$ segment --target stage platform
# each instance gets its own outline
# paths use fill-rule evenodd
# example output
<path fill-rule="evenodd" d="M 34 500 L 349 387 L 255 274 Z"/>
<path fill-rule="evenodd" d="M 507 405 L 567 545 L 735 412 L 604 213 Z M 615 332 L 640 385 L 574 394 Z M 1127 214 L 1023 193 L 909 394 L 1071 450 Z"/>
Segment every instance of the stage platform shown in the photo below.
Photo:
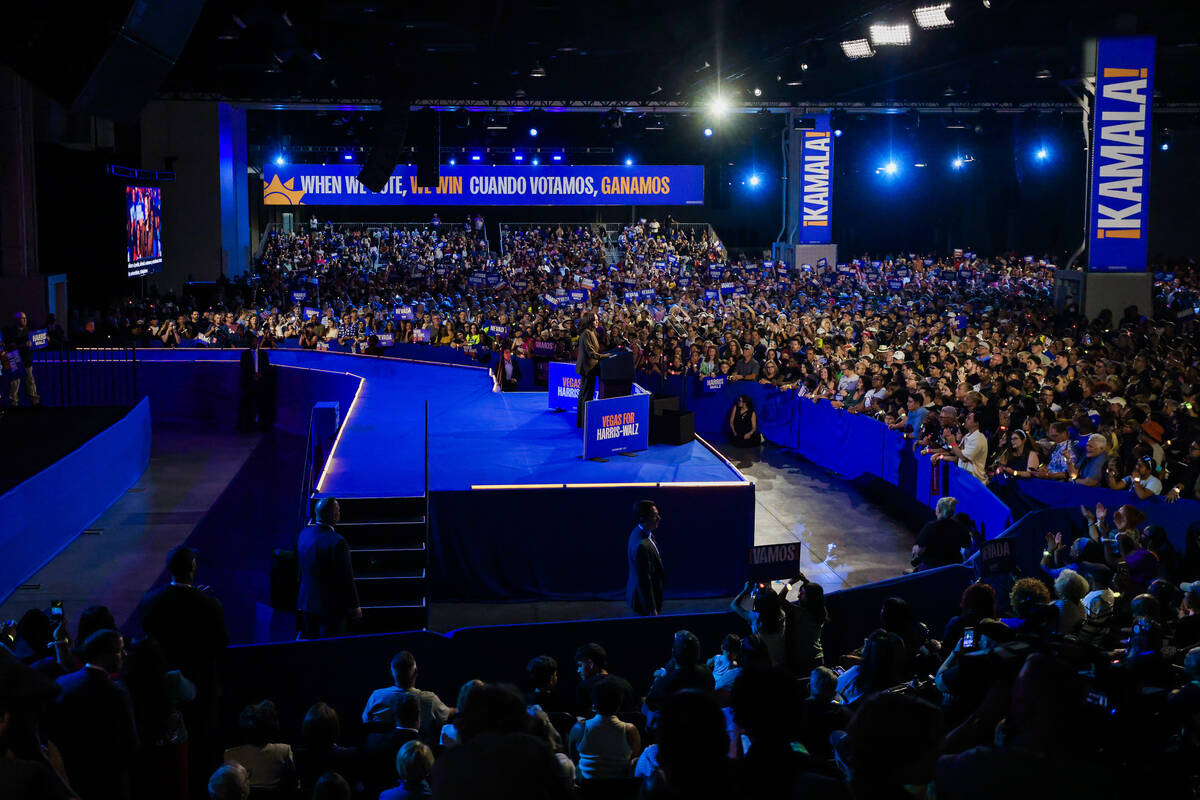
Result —
<path fill-rule="evenodd" d="M 744 581 L 754 529 L 753 484 L 722 456 L 700 440 L 681 446 L 656 445 L 645 451 L 600 462 L 582 461 L 582 440 L 573 414 L 550 412 L 545 392 L 495 394 L 486 369 L 307 351 L 272 350 L 271 362 L 282 369 L 279 396 L 281 427 L 292 427 L 314 400 L 339 399 L 344 420 L 317 484 L 317 493 L 358 503 L 357 514 L 368 513 L 368 499 L 426 498 L 425 407 L 429 409 L 428 489 L 428 580 L 431 599 L 510 601 L 537 599 L 615 599 L 623 596 L 627 570 L 625 548 L 633 522 L 631 510 L 636 499 L 655 499 L 665 520 L 658 540 L 669 572 L 668 595 L 676 598 L 732 595 Z M 211 362 L 233 361 L 237 351 L 189 350 L 139 350 L 139 386 L 180 392 L 179 362 L 193 361 L 203 368 L 209 388 L 216 379 Z M 341 396 L 324 397 L 306 388 L 302 402 L 289 397 L 285 382 L 299 391 L 303 373 Z M 350 397 L 348 381 L 332 382 L 336 374 L 357 380 Z M 174 362 L 158 378 L 154 362 Z M 230 362 L 224 380 L 232 381 L 237 368 Z"/>

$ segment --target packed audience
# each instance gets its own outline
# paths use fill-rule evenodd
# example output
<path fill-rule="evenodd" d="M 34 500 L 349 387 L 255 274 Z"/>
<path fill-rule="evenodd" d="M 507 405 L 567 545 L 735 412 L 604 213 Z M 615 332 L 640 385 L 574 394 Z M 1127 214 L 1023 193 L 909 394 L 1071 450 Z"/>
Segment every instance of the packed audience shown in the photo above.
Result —
<path fill-rule="evenodd" d="M 360 707 L 336 709 L 315 696 L 298 730 L 284 730 L 276 703 L 266 699 L 241 709 L 235 731 L 217 731 L 210 722 L 221 652 L 219 604 L 196 588 L 195 556 L 182 547 L 171 555 L 172 583 L 142 600 L 142 632 L 127 642 L 105 607 L 88 608 L 73 621 L 32 611 L 5 633 L 0 655 L 0 780 L 6 797 L 155 798 L 167 797 L 258 798 L 722 798 L 1047 797 L 1190 796 L 1200 769 L 1200 581 L 1171 583 L 1165 571 L 1145 574 L 1127 551 L 1107 560 L 1087 544 L 1064 566 L 1049 566 L 1043 576 L 969 585 L 959 598 L 942 597 L 943 630 L 931 630 L 899 596 L 886 599 L 860 648 L 834 653 L 820 645 L 838 625 L 863 629 L 863 621 L 832 618 L 820 588 L 801 575 L 785 585 L 750 585 L 733 601 L 727 636 L 706 642 L 686 629 L 661 642 L 662 665 L 651 674 L 620 674 L 630 648 L 648 646 L 640 635 L 607 643 L 579 642 L 572 665 L 534 654 L 522 675 L 495 675 L 485 652 L 474 662 L 479 676 L 445 697 L 427 688 L 442 682 L 406 650 L 391 658 L 387 685 L 359 687 Z"/>

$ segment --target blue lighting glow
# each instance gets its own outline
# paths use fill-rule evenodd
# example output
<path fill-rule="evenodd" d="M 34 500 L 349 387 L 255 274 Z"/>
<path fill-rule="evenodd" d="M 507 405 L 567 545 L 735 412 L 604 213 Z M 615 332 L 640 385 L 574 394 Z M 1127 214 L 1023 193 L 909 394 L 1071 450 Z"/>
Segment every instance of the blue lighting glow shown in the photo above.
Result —
<path fill-rule="evenodd" d="M 882 170 L 887 176 L 893 176 L 897 173 L 899 168 L 897 163 L 893 160 L 890 160 L 883 165 Z"/>
<path fill-rule="evenodd" d="M 1170 143 L 1167 141 L 1163 141 L 1160 146 L 1161 151 L 1169 151 L 1170 147 Z"/>
<path fill-rule="evenodd" d="M 1036 159 L 1040 161 L 1045 161 L 1049 156 L 1049 152 L 1046 147 L 1041 147 L 1036 150 L 1035 155 Z"/>
<path fill-rule="evenodd" d="M 964 159 L 961 157 L 956 157 L 951 161 L 951 166 L 956 170 L 961 169 L 964 165 Z"/>
<path fill-rule="evenodd" d="M 530 128 L 529 131 L 529 136 L 532 137 L 537 137 L 538 135 L 538 129 L 536 128 Z"/>
<path fill-rule="evenodd" d="M 632 166 L 633 164 L 633 160 L 631 157 L 627 157 L 624 162 L 626 166 Z"/>
<path fill-rule="evenodd" d="M 751 174 L 748 179 L 748 185 L 753 188 L 757 188 L 761 183 L 761 177 L 757 174 Z"/>
<path fill-rule="evenodd" d="M 562 157 L 563 158 L 561 154 L 554 154 L 552 158 L 555 162 L 562 161 Z"/>
<path fill-rule="evenodd" d="M 523 161 L 525 157 L 521 154 L 514 154 L 514 160 L 517 161 Z"/>
<path fill-rule="evenodd" d="M 456 165 L 456 159 L 454 158 L 450 158 L 449 161 L 449 165 L 454 166 L 452 165 Z"/>
<path fill-rule="evenodd" d="M 843 133 L 844 132 L 840 129 L 834 129 L 833 133 L 835 137 L 841 137 Z"/>
<path fill-rule="evenodd" d="M 481 156 L 477 154 L 473 154 L 471 157 L 471 161 L 477 162 L 481 160 Z"/>
<path fill-rule="evenodd" d="M 286 159 L 281 153 L 275 157 L 274 163 L 278 166 L 282 166 L 286 164 Z"/>
<path fill-rule="evenodd" d="M 704 136 L 706 137 L 710 137 L 713 135 L 713 131 L 711 127 L 706 127 L 703 131 Z"/>
<path fill-rule="evenodd" d="M 347 153 L 343 155 L 344 160 L 349 161 L 353 160 L 353 154 L 351 153 Z"/>
<path fill-rule="evenodd" d="M 535 157 L 532 160 L 532 165 L 535 166 L 539 166 L 540 162 L 539 158 Z"/>

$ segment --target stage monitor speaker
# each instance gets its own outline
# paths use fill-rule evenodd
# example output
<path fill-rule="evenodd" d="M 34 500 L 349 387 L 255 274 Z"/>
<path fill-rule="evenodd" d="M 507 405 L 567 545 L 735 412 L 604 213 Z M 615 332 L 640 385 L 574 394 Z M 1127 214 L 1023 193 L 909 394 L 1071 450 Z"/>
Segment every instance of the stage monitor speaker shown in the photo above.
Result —
<path fill-rule="evenodd" d="M 678 395 L 672 395 L 656 394 L 651 396 L 651 410 L 652 416 L 659 416 L 668 410 L 673 410 L 678 411 L 680 407 L 680 401 Z"/>
<path fill-rule="evenodd" d="M 657 438 L 658 443 L 673 445 L 683 445 L 695 440 L 695 427 L 694 412 L 667 409 L 660 415 L 651 417 L 651 435 L 653 441 L 656 427 L 659 434 Z"/>
<path fill-rule="evenodd" d="M 393 174 L 399 161 L 408 131 L 410 99 L 405 98 L 396 98 L 385 102 L 382 112 L 383 116 L 371 151 L 358 177 L 358 181 L 371 192 L 376 193 L 381 192 Z"/>

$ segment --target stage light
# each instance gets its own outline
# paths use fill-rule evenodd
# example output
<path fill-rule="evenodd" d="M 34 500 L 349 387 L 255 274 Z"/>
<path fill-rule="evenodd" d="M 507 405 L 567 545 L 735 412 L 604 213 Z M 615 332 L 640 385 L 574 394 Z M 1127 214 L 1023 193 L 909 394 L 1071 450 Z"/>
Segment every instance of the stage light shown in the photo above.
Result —
<path fill-rule="evenodd" d="M 751 174 L 748 179 L 749 186 L 753 188 L 757 188 L 761 183 L 761 177 L 757 174 Z"/>
<path fill-rule="evenodd" d="M 514 160 L 519 162 L 524 160 L 524 156 L 523 155 L 518 153 L 519 154 L 514 154 Z"/>
<path fill-rule="evenodd" d="M 633 160 L 631 157 L 627 157 L 624 162 L 626 166 L 632 166 L 633 164 Z"/>
<path fill-rule="evenodd" d="M 962 157 L 955 157 L 951 163 L 952 167 L 956 170 L 961 169 L 964 165 L 964 161 Z"/>
<path fill-rule="evenodd" d="M 867 39 L 855 39 L 841 42 L 841 48 L 848 59 L 855 60 L 873 57 L 875 53 Z"/>
<path fill-rule="evenodd" d="M 724 115 L 729 109 L 728 102 L 719 94 L 710 102 L 709 107 L 710 111 L 715 115 L 719 117 Z"/>
<path fill-rule="evenodd" d="M 481 160 L 481 156 L 477 154 L 473 154 L 471 157 L 471 161 L 477 162 Z"/>
<path fill-rule="evenodd" d="M 1164 140 L 1160 145 L 1160 149 L 1163 151 L 1169 151 L 1170 147 L 1170 142 Z"/>
<path fill-rule="evenodd" d="M 762 92 L 761 88 L 757 87 L 753 88 L 753 93 L 755 97 L 761 97 L 762 93 Z"/>
<path fill-rule="evenodd" d="M 711 137 L 713 134 L 713 129 L 711 128 L 706 127 L 703 132 L 704 136 L 707 137 Z"/>
<path fill-rule="evenodd" d="M 286 164 L 286 160 L 284 155 L 280 154 L 275 157 L 274 163 L 278 166 L 282 166 Z"/>
<path fill-rule="evenodd" d="M 537 137 L 539 132 L 537 128 L 530 128 L 529 131 L 529 136 L 532 137 L 536 138 Z"/>
<path fill-rule="evenodd" d="M 1173 142 L 1173 132 L 1169 129 L 1163 129 L 1161 135 L 1160 144 L 1159 146 L 1161 151 L 1169 151 Z"/>
<path fill-rule="evenodd" d="M 1041 147 L 1036 150 L 1035 155 L 1036 159 L 1040 161 L 1044 161 L 1048 158 L 1049 154 L 1048 150 L 1044 147 Z"/>
<path fill-rule="evenodd" d="M 890 160 L 881 167 L 883 173 L 889 176 L 893 176 L 897 173 L 899 168 L 897 163 L 893 160 Z"/>
<path fill-rule="evenodd" d="M 801 63 L 800 66 L 801 71 L 807 71 L 809 68 L 809 64 L 805 63 Z"/>
<path fill-rule="evenodd" d="M 917 162 L 912 165 L 916 168 L 922 168 L 927 167 L 927 163 L 923 162 Z"/>
<path fill-rule="evenodd" d="M 947 14 L 951 4 L 947 2 L 928 6 L 918 7 L 913 10 L 914 19 L 920 28 L 927 30 L 945 28 L 953 26 L 953 22 Z"/>
<path fill-rule="evenodd" d="M 843 133 L 843 132 L 840 128 L 834 130 L 833 133 L 835 137 L 841 137 Z"/>
<path fill-rule="evenodd" d="M 539 158 L 535 157 L 534 157 L 531 162 L 533 166 L 539 166 L 540 162 Z"/>
<path fill-rule="evenodd" d="M 873 46 L 905 46 L 911 44 L 911 33 L 910 26 L 906 24 L 874 24 L 869 27 L 870 41 Z"/>
<path fill-rule="evenodd" d="M 349 161 L 353 160 L 353 154 L 351 153 L 345 153 L 343 157 L 345 161 Z"/>
<path fill-rule="evenodd" d="M 448 163 L 452 166 L 456 165 L 456 159 L 454 158 L 450 158 Z"/>
<path fill-rule="evenodd" d="M 552 156 L 552 160 L 557 161 L 555 162 L 562 161 L 563 156 L 560 154 L 555 154 Z"/>

